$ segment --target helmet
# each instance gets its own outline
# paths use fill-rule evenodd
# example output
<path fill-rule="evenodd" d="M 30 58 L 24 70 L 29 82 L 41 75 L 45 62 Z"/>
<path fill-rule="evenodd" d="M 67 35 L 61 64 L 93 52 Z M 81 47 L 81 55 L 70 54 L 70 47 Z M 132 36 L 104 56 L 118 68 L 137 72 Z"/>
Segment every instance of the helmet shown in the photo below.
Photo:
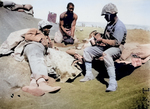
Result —
<path fill-rule="evenodd" d="M 101 16 L 105 15 L 107 13 L 113 14 L 118 13 L 117 7 L 113 4 L 111 3 L 107 4 L 103 7 L 101 14 Z"/>
<path fill-rule="evenodd" d="M 50 28 L 52 27 L 52 25 L 49 21 L 45 20 L 41 20 L 38 24 L 38 28 L 39 30 L 45 27 Z"/>

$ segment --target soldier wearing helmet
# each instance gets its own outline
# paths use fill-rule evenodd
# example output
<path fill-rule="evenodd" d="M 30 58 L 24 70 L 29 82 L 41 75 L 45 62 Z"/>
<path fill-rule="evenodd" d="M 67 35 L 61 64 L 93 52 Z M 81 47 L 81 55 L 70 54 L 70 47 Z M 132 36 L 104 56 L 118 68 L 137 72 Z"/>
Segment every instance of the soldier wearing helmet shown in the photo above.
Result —
<path fill-rule="evenodd" d="M 86 74 L 84 78 L 79 81 L 83 82 L 88 81 L 93 79 L 95 78 L 92 73 L 92 61 L 94 57 L 101 57 L 98 59 L 103 59 L 104 61 L 105 66 L 109 77 L 109 84 L 105 92 L 116 91 L 117 87 L 117 83 L 116 79 L 114 61 L 112 60 L 119 58 L 121 51 L 119 47 L 120 46 L 125 44 L 126 35 L 127 31 L 125 25 L 118 19 L 117 15 L 118 11 L 116 6 L 114 4 L 110 3 L 108 4 L 107 4 L 103 7 L 101 15 L 105 18 L 107 22 L 107 26 L 106 27 L 102 38 L 98 38 L 97 41 L 104 44 L 104 46 L 98 46 L 100 45 L 94 46 L 92 46 L 84 49 L 84 53 L 83 56 L 85 60 Z"/>
<path fill-rule="evenodd" d="M 49 36 L 50 30 L 52 26 L 52 25 L 49 21 L 43 20 L 41 20 L 38 24 L 38 29 L 42 31 L 44 35 Z"/>
<path fill-rule="evenodd" d="M 51 41 L 49 37 L 50 28 L 52 27 L 51 23 L 47 21 L 43 20 L 38 23 L 38 29 L 34 28 L 30 29 L 24 36 L 27 43 L 29 43 L 25 46 L 24 50 L 24 54 L 27 58 L 28 59 L 31 70 L 32 71 L 30 84 L 29 86 L 25 86 L 21 89 L 24 91 L 36 96 L 41 96 L 48 92 L 53 92 L 59 90 L 60 90 L 60 88 L 59 86 L 53 87 L 48 85 L 46 81 L 48 80 L 48 76 L 47 67 L 45 64 L 45 60 L 44 55 L 46 55 L 47 48 L 50 47 L 51 47 Z"/>

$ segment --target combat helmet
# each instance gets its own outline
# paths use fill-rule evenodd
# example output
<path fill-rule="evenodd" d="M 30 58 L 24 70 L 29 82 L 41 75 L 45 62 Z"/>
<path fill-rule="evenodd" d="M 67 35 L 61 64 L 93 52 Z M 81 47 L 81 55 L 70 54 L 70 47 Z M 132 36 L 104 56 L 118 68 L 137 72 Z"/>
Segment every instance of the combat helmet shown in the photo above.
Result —
<path fill-rule="evenodd" d="M 101 14 L 101 16 L 105 15 L 107 13 L 114 14 L 118 13 L 118 9 L 117 8 L 113 3 L 108 3 L 110 4 L 106 4 L 103 8 Z"/>

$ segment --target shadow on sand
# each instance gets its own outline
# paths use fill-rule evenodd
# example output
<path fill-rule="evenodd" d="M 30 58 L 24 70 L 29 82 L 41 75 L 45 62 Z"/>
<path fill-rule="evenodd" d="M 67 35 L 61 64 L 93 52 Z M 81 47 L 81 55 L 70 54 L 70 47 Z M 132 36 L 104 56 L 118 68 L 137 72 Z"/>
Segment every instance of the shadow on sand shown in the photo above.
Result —
<path fill-rule="evenodd" d="M 108 82 L 104 80 L 106 79 L 104 78 L 109 78 L 109 77 L 104 64 L 104 61 L 94 60 L 93 59 L 92 64 L 93 69 L 94 69 L 98 72 L 99 72 L 97 76 L 96 77 L 97 80 L 108 87 Z M 116 63 L 115 61 L 114 65 L 115 63 L 116 73 L 116 80 L 120 80 L 120 79 L 129 75 L 133 72 L 136 68 L 130 64 L 127 64 L 127 65 L 124 63 Z M 82 74 L 85 75 L 85 65 L 83 64 L 79 64 L 79 66 L 80 66 L 82 70 Z M 80 73 L 78 76 L 75 76 L 77 77 L 72 80 L 70 78 L 67 82 L 71 83 L 72 82 L 78 77 L 82 75 Z"/>
<path fill-rule="evenodd" d="M 108 83 L 103 79 L 108 78 L 109 78 L 109 77 L 104 64 L 104 61 L 94 60 L 93 59 L 92 65 L 95 70 L 99 72 L 99 73 L 96 78 L 97 78 L 97 80 L 101 82 L 101 83 L 106 85 L 106 87 L 108 87 Z M 120 79 L 129 75 L 133 72 L 136 68 L 130 64 L 120 63 L 115 62 L 114 65 L 115 63 L 116 73 L 116 80 L 120 80 Z"/>

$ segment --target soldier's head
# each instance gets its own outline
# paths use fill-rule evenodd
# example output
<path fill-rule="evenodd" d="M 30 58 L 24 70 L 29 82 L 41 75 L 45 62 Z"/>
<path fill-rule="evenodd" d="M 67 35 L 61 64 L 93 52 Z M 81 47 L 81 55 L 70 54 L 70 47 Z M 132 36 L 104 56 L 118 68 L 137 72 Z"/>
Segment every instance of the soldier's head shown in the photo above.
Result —
<path fill-rule="evenodd" d="M 45 20 L 41 20 L 38 24 L 38 29 L 42 31 L 44 35 L 48 36 L 50 32 L 50 30 L 52 26 L 52 25 L 49 21 Z"/>
<path fill-rule="evenodd" d="M 117 8 L 114 4 L 110 3 L 108 4 L 106 4 L 103 8 L 101 14 L 101 16 L 104 16 L 107 22 L 109 22 L 113 21 L 115 17 L 116 17 L 118 12 Z"/>
<path fill-rule="evenodd" d="M 68 12 L 73 13 L 74 9 L 74 4 L 70 2 L 67 4 L 67 11 L 70 11 Z"/>

